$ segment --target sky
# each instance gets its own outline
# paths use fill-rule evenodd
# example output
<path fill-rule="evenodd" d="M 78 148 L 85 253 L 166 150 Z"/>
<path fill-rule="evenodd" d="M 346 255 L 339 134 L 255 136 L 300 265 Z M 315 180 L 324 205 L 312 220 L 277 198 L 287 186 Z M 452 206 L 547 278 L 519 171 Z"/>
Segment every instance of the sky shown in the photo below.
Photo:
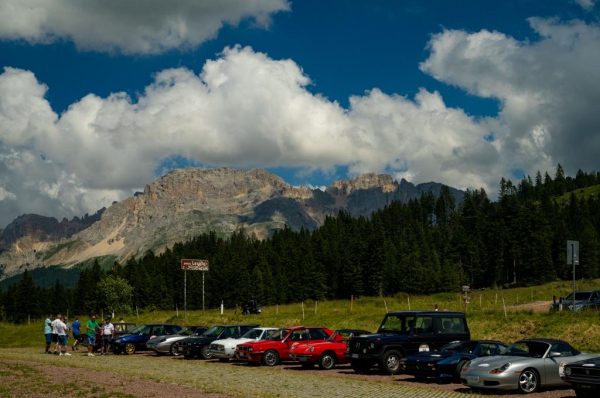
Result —
<path fill-rule="evenodd" d="M 24 212 L 71 219 L 126 198 L 169 170 L 179 167 L 215 167 L 266 168 L 293 185 L 326 186 L 336 179 L 351 178 L 366 172 L 385 173 L 417 183 L 436 181 L 461 189 L 483 188 L 494 198 L 501 176 L 516 180 L 539 171 L 553 173 L 559 162 L 569 175 L 581 170 L 597 172 L 600 141 L 600 5 L 594 0 L 398 0 L 392 1 L 318 0 L 0 0 L 0 229 Z"/>

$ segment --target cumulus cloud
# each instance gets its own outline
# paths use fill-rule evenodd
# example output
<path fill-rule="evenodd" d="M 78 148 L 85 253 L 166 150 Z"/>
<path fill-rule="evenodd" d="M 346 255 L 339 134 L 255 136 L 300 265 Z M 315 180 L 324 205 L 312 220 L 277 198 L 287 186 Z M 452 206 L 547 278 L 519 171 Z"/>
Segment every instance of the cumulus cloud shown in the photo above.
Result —
<path fill-rule="evenodd" d="M 577 4 L 585 10 L 588 11 L 592 10 L 594 8 L 596 0 L 575 0 L 576 5 Z"/>
<path fill-rule="evenodd" d="M 422 70 L 439 80 L 461 88 L 476 96 L 499 99 L 502 108 L 496 120 L 498 124 L 495 131 L 496 145 L 503 158 L 503 163 L 533 174 L 537 170 L 552 170 L 559 161 L 571 173 L 578 169 L 591 170 L 598 168 L 597 158 L 600 145 L 600 115 L 597 111 L 597 105 L 600 99 L 600 27 L 579 21 L 563 22 L 552 19 L 530 18 L 530 26 L 541 39 L 534 41 L 519 41 L 502 33 L 484 30 L 473 33 L 457 30 L 446 30 L 433 36 L 429 44 L 430 55 L 420 66 Z"/>
<path fill-rule="evenodd" d="M 68 0 L 3 0 L 0 4 L 0 39 L 17 40 L 24 40 L 31 43 L 50 43 L 61 39 L 72 40 L 80 49 L 111 52 L 117 51 L 129 54 L 153 54 L 160 53 L 173 49 L 192 48 L 209 39 L 213 38 L 224 24 L 237 25 L 242 19 L 252 19 L 257 26 L 268 27 L 271 15 L 278 12 L 290 10 L 288 0 L 175 0 L 171 1 L 157 0 L 114 0 L 92 1 Z"/>
<path fill-rule="evenodd" d="M 7 194 L 0 202 L 0 208 L 24 211 L 33 211 L 61 216 L 93 211 L 115 199 L 124 197 L 154 178 L 153 172 L 166 159 L 176 156 L 204 164 L 249 167 L 287 166 L 329 172 L 339 165 L 347 165 L 352 174 L 374 171 L 386 171 L 420 181 L 439 180 L 458 186 L 480 186 L 486 182 L 477 162 L 499 158 L 495 146 L 483 138 L 488 133 L 490 121 L 474 119 L 461 110 L 447 107 L 440 94 L 423 89 L 412 99 L 374 89 L 361 96 L 351 97 L 349 109 L 306 90 L 311 80 L 296 63 L 290 60 L 274 60 L 249 48 L 234 47 L 225 49 L 218 58 L 207 62 L 198 74 L 184 68 L 168 69 L 156 74 L 153 81 L 138 98 L 131 98 L 123 93 L 115 93 L 105 98 L 90 94 L 70 106 L 58 116 L 44 97 L 47 87 L 27 71 L 7 67 L 0 77 L 0 167 L 6 181 L 0 181 L 6 192 L 13 192 L 16 198 L 34 197 L 40 204 L 12 199 Z M 484 168 L 496 168 L 496 162 L 492 162 Z"/>

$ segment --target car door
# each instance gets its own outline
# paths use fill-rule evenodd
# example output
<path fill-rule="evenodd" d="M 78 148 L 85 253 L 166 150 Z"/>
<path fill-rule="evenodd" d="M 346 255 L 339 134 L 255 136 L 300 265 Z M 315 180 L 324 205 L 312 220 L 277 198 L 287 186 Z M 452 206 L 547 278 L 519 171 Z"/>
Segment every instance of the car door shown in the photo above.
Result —
<path fill-rule="evenodd" d="M 544 385 L 564 384 L 559 374 L 559 367 L 561 362 L 565 361 L 569 361 L 570 358 L 577 354 L 568 344 L 561 342 L 557 342 L 552 344 L 545 360 L 545 381 L 543 381 Z"/>

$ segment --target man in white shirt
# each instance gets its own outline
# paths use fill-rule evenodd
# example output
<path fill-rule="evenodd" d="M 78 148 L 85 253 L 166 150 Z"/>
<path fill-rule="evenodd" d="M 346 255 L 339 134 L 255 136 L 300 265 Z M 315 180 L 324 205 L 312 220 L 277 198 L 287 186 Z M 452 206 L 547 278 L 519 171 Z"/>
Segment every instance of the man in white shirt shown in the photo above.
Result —
<path fill-rule="evenodd" d="M 59 355 L 65 355 L 70 356 L 71 354 L 67 352 L 67 326 L 64 321 L 64 317 L 58 316 L 56 320 L 53 323 L 53 327 L 55 328 L 57 336 L 57 350 L 59 353 Z"/>
<path fill-rule="evenodd" d="M 109 350 L 110 342 L 112 339 L 114 335 L 115 329 L 114 325 L 112 323 L 110 318 L 107 318 L 104 323 L 102 327 L 102 355 L 107 355 Z"/>

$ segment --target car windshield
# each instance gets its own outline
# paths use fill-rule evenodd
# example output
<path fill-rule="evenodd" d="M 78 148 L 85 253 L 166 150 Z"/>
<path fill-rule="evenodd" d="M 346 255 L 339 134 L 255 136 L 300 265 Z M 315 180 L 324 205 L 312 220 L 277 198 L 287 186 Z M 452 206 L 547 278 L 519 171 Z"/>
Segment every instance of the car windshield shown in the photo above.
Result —
<path fill-rule="evenodd" d="M 575 292 L 575 300 L 579 301 L 582 300 L 587 300 L 590 298 L 591 294 L 591 292 Z M 565 299 L 566 301 L 573 300 L 573 293 L 570 293 Z"/>
<path fill-rule="evenodd" d="M 186 336 L 190 336 L 194 334 L 194 331 L 192 329 L 184 328 L 184 329 L 178 332 L 177 334 L 179 335 Z"/>
<path fill-rule="evenodd" d="M 241 338 L 252 339 L 259 339 L 264 332 L 265 332 L 264 329 L 259 329 L 255 328 L 248 331 L 243 335 L 242 336 Z"/>
<path fill-rule="evenodd" d="M 397 315 L 391 314 L 387 314 L 379 328 L 379 333 L 388 333 L 409 334 L 409 328 L 405 317 Z M 413 324 L 414 326 L 414 317 L 411 317 Z"/>
<path fill-rule="evenodd" d="M 285 336 L 289 334 L 290 330 L 288 329 L 278 329 L 274 330 L 269 330 L 264 338 L 266 340 L 283 340 Z"/>
<path fill-rule="evenodd" d="M 222 326 L 213 326 L 207 330 L 201 335 L 204 337 L 217 337 L 222 333 L 225 328 Z"/>
<path fill-rule="evenodd" d="M 441 348 L 440 351 L 456 352 L 461 353 L 468 353 L 472 352 L 475 348 L 477 344 L 476 342 L 472 341 L 466 341 L 464 342 L 453 342 L 446 345 Z"/>
<path fill-rule="evenodd" d="M 541 358 L 545 354 L 549 347 L 548 343 L 533 341 L 522 341 L 514 344 L 509 347 L 502 355 L 509 356 L 517 356 L 526 357 Z"/>
<path fill-rule="evenodd" d="M 146 325 L 141 324 L 143 325 L 138 325 L 132 328 L 129 332 L 129 333 L 134 334 L 142 332 L 146 326 Z"/>

